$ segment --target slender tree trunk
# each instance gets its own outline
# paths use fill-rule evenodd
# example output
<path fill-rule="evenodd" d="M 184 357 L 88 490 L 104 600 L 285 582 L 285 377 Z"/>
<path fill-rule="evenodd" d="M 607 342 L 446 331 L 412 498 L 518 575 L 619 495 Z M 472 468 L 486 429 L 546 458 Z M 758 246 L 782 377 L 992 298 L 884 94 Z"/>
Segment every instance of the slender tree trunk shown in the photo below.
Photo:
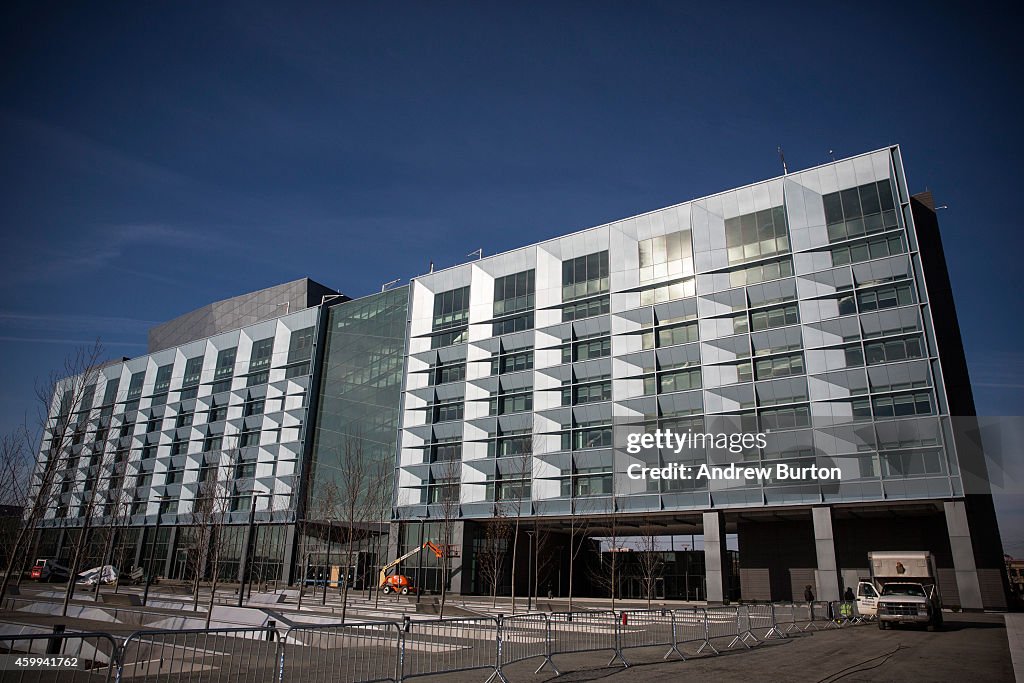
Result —
<path fill-rule="evenodd" d="M 516 599 L 516 581 L 517 559 L 517 554 L 519 534 L 520 518 L 519 509 L 517 509 L 517 513 L 513 537 L 512 564 L 511 596 L 512 610 L 512 614 L 515 615 L 517 606 Z"/>

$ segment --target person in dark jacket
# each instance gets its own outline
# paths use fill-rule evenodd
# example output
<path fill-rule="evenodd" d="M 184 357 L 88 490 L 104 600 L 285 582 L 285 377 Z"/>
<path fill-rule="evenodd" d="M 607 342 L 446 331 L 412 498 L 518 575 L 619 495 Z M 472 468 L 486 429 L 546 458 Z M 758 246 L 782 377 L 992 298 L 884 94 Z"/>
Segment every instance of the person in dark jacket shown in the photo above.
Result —
<path fill-rule="evenodd" d="M 847 587 L 844 596 L 844 601 L 851 602 L 855 601 L 855 596 L 852 587 Z"/>
<path fill-rule="evenodd" d="M 804 592 L 804 600 L 809 603 L 814 602 L 814 596 L 811 585 L 806 585 Z"/>

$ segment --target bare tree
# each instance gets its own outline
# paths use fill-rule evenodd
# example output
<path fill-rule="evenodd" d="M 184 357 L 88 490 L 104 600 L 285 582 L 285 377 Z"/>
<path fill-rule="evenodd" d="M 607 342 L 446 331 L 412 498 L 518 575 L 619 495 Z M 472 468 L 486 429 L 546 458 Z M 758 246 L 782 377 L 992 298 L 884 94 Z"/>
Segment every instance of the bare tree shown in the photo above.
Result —
<path fill-rule="evenodd" d="M 372 479 L 373 483 L 372 489 L 375 513 L 378 526 L 376 540 L 375 560 L 377 565 L 381 565 L 381 548 L 384 536 L 381 532 L 390 516 L 393 487 L 393 463 L 387 459 L 381 458 L 374 463 Z M 375 602 L 375 607 L 379 605 L 380 592 L 376 579 L 376 573 L 371 573 L 370 580 L 371 584 L 374 588 Z"/>
<path fill-rule="evenodd" d="M 528 508 L 531 497 L 526 496 L 528 489 L 527 484 L 532 478 L 532 458 L 536 440 L 532 433 L 531 427 L 531 435 L 526 439 L 521 451 L 513 456 L 513 475 L 516 481 L 513 494 L 504 504 L 514 518 L 514 526 L 511 534 L 512 540 L 512 573 L 511 592 L 512 614 L 516 613 L 517 606 L 516 591 L 516 578 L 515 574 L 518 560 L 518 546 L 520 535 L 521 520 L 524 508 Z"/>
<path fill-rule="evenodd" d="M 115 466 L 116 452 L 108 447 L 107 426 L 102 423 L 96 423 L 95 438 L 86 468 L 75 471 L 69 469 L 69 473 L 81 487 L 73 492 L 80 497 L 77 517 L 82 523 L 77 533 L 70 535 L 70 579 L 66 586 L 61 616 L 65 616 L 77 586 L 76 576 L 86 567 L 90 567 L 95 560 L 101 567 L 94 596 L 98 594 L 98 587 L 103 577 L 103 567 L 106 557 L 104 550 L 107 546 L 107 536 L 113 536 L 113 528 L 106 524 L 105 514 L 111 511 L 105 504 L 108 495 L 112 472 Z M 89 425 L 91 406 L 83 406 L 80 412 L 80 420 L 84 419 Z"/>
<path fill-rule="evenodd" d="M 0 520 L 0 556 L 6 569 L 12 566 L 14 548 L 21 528 L 22 515 L 28 503 L 29 481 L 32 470 L 32 458 L 27 448 L 27 442 L 23 427 L 11 433 L 0 436 L 0 506 L 10 506 L 14 514 L 3 516 Z"/>
<path fill-rule="evenodd" d="M 26 425 L 25 433 L 28 438 L 29 450 L 34 453 L 38 444 L 40 456 L 31 480 L 29 497 L 23 525 L 14 542 L 8 562 L 8 568 L 0 585 L 0 601 L 5 596 L 12 576 L 12 570 L 21 561 L 21 574 L 31 554 L 25 552 L 34 541 L 38 527 L 60 493 L 53 490 L 57 473 L 75 463 L 71 451 L 77 433 L 85 427 L 78 421 L 83 401 L 90 402 L 97 383 L 103 352 L 102 346 L 98 341 L 92 345 L 77 349 L 66 358 L 62 369 L 51 374 L 47 380 L 38 384 L 36 391 L 38 413 L 34 431 Z"/>
<path fill-rule="evenodd" d="M 97 529 L 100 542 L 104 550 L 101 566 L 113 565 L 118 573 L 116 584 L 120 584 L 120 576 L 123 569 L 122 558 L 114 556 L 119 549 L 123 556 L 123 538 L 130 522 L 131 501 L 124 487 L 126 463 L 114 461 L 111 471 L 111 475 L 108 481 L 109 489 L 106 498 L 103 523 Z M 99 601 L 102 581 L 97 581 L 94 588 L 94 600 Z"/>
<path fill-rule="evenodd" d="M 587 541 L 591 522 L 590 510 L 592 506 L 590 501 L 573 496 L 571 499 L 570 512 L 569 565 L 569 593 L 568 612 L 573 610 L 575 562 L 578 555 Z"/>
<path fill-rule="evenodd" d="M 455 529 L 459 518 L 461 502 L 461 488 L 460 484 L 461 470 L 461 460 L 448 460 L 437 465 L 441 482 L 439 486 L 439 498 L 438 502 L 441 514 L 439 540 L 443 551 L 440 559 L 441 567 L 441 599 L 439 613 L 439 617 L 443 618 L 447 595 L 452 556 L 455 551 L 454 544 Z"/>
<path fill-rule="evenodd" d="M 495 505 L 495 517 L 484 524 L 484 541 L 481 549 L 477 556 L 482 576 L 489 587 L 492 599 L 492 606 L 496 606 L 496 600 L 498 585 L 502 577 L 509 546 L 509 542 L 512 531 L 512 526 L 504 512 L 504 506 L 500 503 Z"/>
<path fill-rule="evenodd" d="M 221 574 L 221 562 L 230 541 L 229 526 L 231 500 L 233 489 L 232 463 L 237 449 L 229 447 L 205 456 L 205 460 L 200 469 L 197 489 L 192 502 L 190 517 L 192 526 L 189 533 L 191 544 L 188 560 L 192 583 L 193 611 L 198 611 L 202 579 L 209 575 L 210 591 L 206 619 L 207 629 L 211 621 Z"/>
<path fill-rule="evenodd" d="M 663 557 L 660 547 L 660 540 L 651 526 L 645 526 L 642 534 L 637 541 L 637 547 L 636 558 L 641 580 L 646 596 L 649 610 L 654 596 L 657 579 L 661 577 L 663 565 Z"/>
<path fill-rule="evenodd" d="M 340 498 L 338 507 L 343 535 L 342 539 L 345 556 L 344 574 L 342 589 L 342 608 L 341 623 L 345 622 L 347 611 L 347 601 L 350 581 L 349 568 L 353 568 L 351 579 L 355 578 L 356 569 L 352 559 L 353 546 L 359 533 L 359 527 L 365 524 L 370 507 L 371 497 L 369 486 L 369 467 L 364 457 L 362 440 L 356 434 L 348 434 L 344 443 L 344 455 L 340 463 L 340 481 L 339 490 Z"/>
<path fill-rule="evenodd" d="M 618 584 L 621 565 L 619 552 L 618 517 L 615 507 L 615 500 L 613 496 L 611 514 L 607 519 L 608 529 L 610 533 L 606 538 L 608 551 L 601 553 L 600 563 L 592 567 L 590 574 L 594 582 L 606 590 L 611 600 L 611 607 L 614 611 L 618 590 Z"/>

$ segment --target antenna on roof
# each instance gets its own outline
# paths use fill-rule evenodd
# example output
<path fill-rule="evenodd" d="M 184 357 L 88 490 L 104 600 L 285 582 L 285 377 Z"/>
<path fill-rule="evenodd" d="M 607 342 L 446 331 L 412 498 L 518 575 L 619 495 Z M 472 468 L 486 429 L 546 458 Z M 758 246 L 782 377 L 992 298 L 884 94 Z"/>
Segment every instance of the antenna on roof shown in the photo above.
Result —
<path fill-rule="evenodd" d="M 432 260 L 430 260 L 429 265 L 429 273 L 433 273 L 434 271 L 434 261 Z"/>
<path fill-rule="evenodd" d="M 777 149 L 783 168 L 784 175 L 788 174 L 788 170 L 784 156 L 783 150 L 781 146 L 778 146 Z"/>
<path fill-rule="evenodd" d="M 395 279 L 383 284 L 381 288 L 381 292 L 385 291 L 390 287 L 400 282 L 402 279 Z"/>
<path fill-rule="evenodd" d="M 835 157 L 834 152 L 831 148 L 830 150 L 829 148 L 828 153 L 830 157 L 833 162 L 835 161 Z"/>
<path fill-rule="evenodd" d="M 478 259 L 482 259 L 482 248 L 479 249 L 474 251 L 466 255 L 468 256 L 472 256 L 476 255 Z"/>

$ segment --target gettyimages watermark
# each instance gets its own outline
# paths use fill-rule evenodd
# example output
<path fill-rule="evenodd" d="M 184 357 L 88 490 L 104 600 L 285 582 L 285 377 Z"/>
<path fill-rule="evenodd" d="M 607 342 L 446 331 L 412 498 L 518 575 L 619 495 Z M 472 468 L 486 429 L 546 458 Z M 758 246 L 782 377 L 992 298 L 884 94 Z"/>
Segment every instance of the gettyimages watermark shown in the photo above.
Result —
<path fill-rule="evenodd" d="M 650 466 L 635 461 L 624 468 L 628 479 L 674 481 L 705 480 L 778 482 L 837 481 L 843 479 L 840 467 L 825 467 L 814 464 L 803 466 L 785 463 L 747 465 L 735 462 L 723 465 L 704 463 L 691 465 L 682 463 L 667 463 L 661 466 Z M 696 450 L 713 449 L 737 455 L 756 449 L 763 449 L 768 446 L 769 432 L 739 433 L 681 432 L 666 428 L 642 433 L 633 432 L 626 435 L 625 452 L 631 456 L 642 456 L 646 452 L 680 454 Z"/>

